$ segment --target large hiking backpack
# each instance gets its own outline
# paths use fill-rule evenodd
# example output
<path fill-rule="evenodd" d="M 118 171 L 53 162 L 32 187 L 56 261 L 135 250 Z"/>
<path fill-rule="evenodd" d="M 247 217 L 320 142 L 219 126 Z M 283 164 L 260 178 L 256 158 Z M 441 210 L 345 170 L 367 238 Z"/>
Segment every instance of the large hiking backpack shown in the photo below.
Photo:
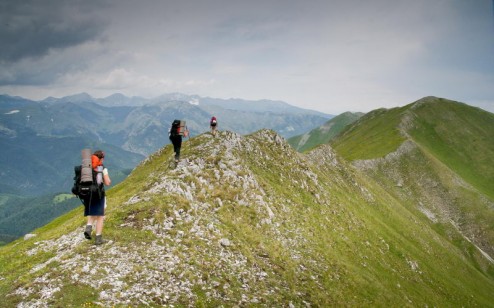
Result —
<path fill-rule="evenodd" d="M 217 125 L 217 122 L 216 117 L 213 116 L 210 121 L 210 126 L 214 126 L 213 127 Z"/>
<path fill-rule="evenodd" d="M 91 159 L 91 151 L 88 149 L 83 149 L 82 152 L 82 165 L 74 167 L 74 183 L 72 189 L 72 193 L 79 197 L 82 201 L 94 198 L 101 199 L 104 195 L 104 187 L 102 179 L 102 174 L 103 166 L 100 167 L 97 172 L 92 166 Z M 98 185 L 98 175 L 100 175 L 100 182 Z"/>
<path fill-rule="evenodd" d="M 74 183 L 72 189 L 72 193 L 77 196 L 81 199 L 94 198 L 101 199 L 105 193 L 103 183 L 97 185 L 97 177 L 98 173 L 103 173 L 92 169 L 92 179 L 90 182 L 86 181 L 81 181 L 81 172 L 82 166 L 74 166 Z"/>
<path fill-rule="evenodd" d="M 186 121 L 178 120 L 174 120 L 172 123 L 172 125 L 170 131 L 170 136 L 178 136 L 176 135 L 184 136 L 185 133 L 186 135 Z"/>

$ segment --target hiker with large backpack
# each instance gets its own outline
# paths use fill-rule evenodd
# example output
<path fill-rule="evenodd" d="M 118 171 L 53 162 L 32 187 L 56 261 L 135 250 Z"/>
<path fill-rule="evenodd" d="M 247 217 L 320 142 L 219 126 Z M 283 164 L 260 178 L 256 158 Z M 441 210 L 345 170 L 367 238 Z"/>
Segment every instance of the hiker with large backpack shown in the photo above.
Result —
<path fill-rule="evenodd" d="M 187 137 L 188 136 L 188 132 L 185 121 L 177 119 L 173 121 L 171 126 L 169 130 L 169 138 L 172 144 L 173 144 L 175 156 L 175 162 L 178 163 L 180 158 L 180 153 L 182 142 L 182 138 L 183 136 Z"/>
<path fill-rule="evenodd" d="M 216 134 L 217 124 L 217 120 L 215 116 L 212 116 L 211 120 L 210 121 L 210 127 L 211 133 L 214 137 Z"/>
<path fill-rule="evenodd" d="M 71 191 L 80 198 L 84 205 L 84 216 L 87 217 L 87 224 L 84 231 L 84 235 L 86 239 L 92 239 L 92 230 L 94 222 L 96 222 L 96 235 L 95 244 L 100 245 L 104 243 L 102 235 L 106 204 L 106 197 L 104 187 L 111 185 L 111 180 L 107 169 L 103 164 L 105 156 L 104 152 L 100 150 L 96 151 L 91 155 L 91 151 L 85 148 L 82 152 L 82 165 L 75 168 L 74 186 Z"/>

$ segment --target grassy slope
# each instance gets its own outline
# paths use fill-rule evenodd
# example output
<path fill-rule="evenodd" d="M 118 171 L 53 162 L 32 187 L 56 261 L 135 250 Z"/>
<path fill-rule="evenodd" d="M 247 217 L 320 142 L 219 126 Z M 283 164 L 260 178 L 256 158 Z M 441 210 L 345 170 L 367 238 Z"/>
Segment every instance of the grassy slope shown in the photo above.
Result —
<path fill-rule="evenodd" d="M 288 143 L 299 152 L 305 152 L 321 144 L 326 144 L 342 131 L 345 127 L 359 119 L 363 114 L 361 113 L 354 113 L 346 112 L 335 117 L 328 121 L 320 127 L 316 128 L 305 134 L 292 137 L 288 139 Z"/>
<path fill-rule="evenodd" d="M 362 117 L 356 122 L 342 133 L 339 137 L 331 142 L 333 148 L 344 158 L 349 161 L 360 159 L 372 159 L 384 156 L 389 153 L 395 151 L 405 139 L 399 132 L 398 126 L 400 122 L 400 117 L 407 108 L 394 108 L 388 110 L 384 109 L 380 109 L 370 112 Z"/>
<path fill-rule="evenodd" d="M 409 132 L 413 139 L 424 147 L 445 164 L 469 183 L 494 200 L 494 114 L 463 104 L 442 99 L 435 99 L 426 104 L 421 104 L 412 110 L 416 117 L 416 126 Z"/>
<path fill-rule="evenodd" d="M 179 209 L 200 217 L 199 221 L 177 223 L 169 235 L 183 234 L 179 241 L 163 240 L 174 247 L 173 253 L 191 268 L 177 273 L 162 272 L 151 279 L 179 280 L 187 284 L 202 280 L 219 282 L 218 292 L 225 294 L 222 300 L 207 296 L 200 285 L 192 287 L 196 306 L 234 305 L 242 302 L 243 295 L 249 299 L 257 296 L 261 305 L 282 306 L 291 302 L 297 306 L 304 306 L 304 301 L 317 306 L 492 306 L 491 295 L 494 291 L 493 270 L 483 272 L 464 259 L 457 248 L 445 241 L 430 228 L 423 217 L 405 207 L 380 187 L 340 162 L 334 167 L 325 147 L 311 153 L 305 161 L 286 145 L 276 143 L 277 138 L 269 134 L 253 134 L 241 150 L 234 152 L 239 164 L 252 171 L 259 187 L 249 187 L 248 192 L 240 185 L 222 178 L 215 180 L 215 170 L 221 173 L 229 163 L 226 158 L 227 149 L 222 147 L 219 140 L 213 140 L 214 150 L 200 147 L 209 140 L 203 134 L 184 145 L 184 157 L 207 163 L 194 177 L 176 175 L 188 187 L 196 187 L 194 202 L 165 192 L 133 205 L 124 205 L 132 196 L 141 195 L 159 181 L 162 174 L 173 177 L 170 167 L 171 150 L 169 146 L 138 167 L 129 178 L 109 191 L 109 212 L 104 233 L 116 243 L 95 250 L 85 241 L 65 258 L 85 257 L 79 261 L 81 268 L 93 258 L 103 267 L 111 251 L 123 246 L 142 253 L 142 261 L 132 265 L 132 273 L 124 281 L 131 283 L 134 277 L 141 277 L 150 260 L 149 248 L 161 243 L 161 239 L 142 227 L 151 219 L 161 222 Z M 21 300 L 22 296 L 5 296 L 20 286 L 38 286 L 34 279 L 44 274 L 53 275 L 65 282 L 64 287 L 54 295 L 52 304 L 81 306 L 100 301 L 97 293 L 110 287 L 104 284 L 97 290 L 85 284 L 71 281 L 73 273 L 61 267 L 64 260 L 53 262 L 41 271 L 30 273 L 34 265 L 45 262 L 61 252 L 51 251 L 29 255 L 25 253 L 45 240 L 56 239 L 84 225 L 80 208 L 57 219 L 37 231 L 39 237 L 26 241 L 19 240 L 0 249 L 0 294 L 11 306 Z M 214 224 L 221 236 L 233 240 L 233 246 L 216 251 L 216 245 L 195 239 L 191 233 L 191 227 Z M 230 267 L 220 255 L 226 251 L 227 255 L 243 256 L 247 271 L 226 271 Z M 262 191 L 267 204 L 252 202 L 248 207 L 237 202 L 251 190 Z M 221 199 L 223 206 L 216 205 L 212 210 L 200 210 L 204 203 L 215 204 L 215 198 Z M 250 282 L 248 272 L 260 270 L 266 274 Z M 238 170 L 237 179 L 249 178 L 249 171 Z M 201 186 L 201 178 L 208 179 L 213 186 Z M 178 298 L 178 304 L 191 304 L 186 298 Z M 142 304 L 138 300 L 126 297 L 135 305 Z M 134 227 L 122 226 L 130 221 L 134 223 Z M 268 215 L 268 206 L 275 216 Z"/>
<path fill-rule="evenodd" d="M 494 115 L 477 108 L 439 98 L 429 97 L 404 107 L 373 112 L 370 116 L 364 118 L 340 139 L 335 141 L 334 145 L 345 157 L 351 160 L 365 159 L 382 157 L 394 150 L 383 136 L 392 136 L 398 132 L 399 123 L 404 122 L 408 133 L 417 145 L 417 149 L 395 157 L 377 160 L 374 168 L 366 168 L 367 172 L 392 194 L 410 209 L 422 209 L 432 214 L 436 223 L 432 225 L 441 234 L 457 246 L 478 268 L 484 268 L 485 259 L 472 254 L 472 246 L 464 247 L 464 241 L 458 239 L 459 235 L 455 228 L 459 230 L 492 256 L 494 252 L 492 245 L 494 238 L 493 186 L 494 180 Z M 362 145 L 359 151 L 351 151 L 358 143 Z M 378 146 L 382 142 L 382 151 L 376 151 L 376 141 Z M 368 130 L 380 131 L 387 130 L 386 132 L 377 134 Z M 463 180 L 475 188 L 469 187 Z"/>
<path fill-rule="evenodd" d="M 428 214 L 431 220 L 431 226 L 447 239 L 456 245 L 476 266 L 484 268 L 485 258 L 477 261 L 478 255 L 471 252 L 471 246 L 465 247 L 463 241 L 457 241 L 458 235 L 457 229 L 490 255 L 494 255 L 493 247 L 489 243 L 494 243 L 494 227 L 492 223 L 494 219 L 493 203 L 480 192 L 462 183 L 457 174 L 446 165 L 425 149 L 417 147 L 395 158 L 381 161 L 373 168 L 369 168 L 365 171 L 392 195 L 408 208 L 412 210 L 420 210 Z"/>
<path fill-rule="evenodd" d="M 430 97 L 423 99 L 421 103 L 415 103 L 399 108 L 375 110 L 364 116 L 354 125 L 348 129 L 336 140 L 332 142 L 333 148 L 348 161 L 379 158 L 396 150 L 405 139 L 399 132 L 399 126 L 405 114 L 413 114 L 413 127 L 407 130 L 413 140 L 429 151 L 469 183 L 494 200 L 494 190 L 492 184 L 494 180 L 494 165 L 493 161 L 494 153 L 494 114 L 461 103 L 439 98 Z"/>

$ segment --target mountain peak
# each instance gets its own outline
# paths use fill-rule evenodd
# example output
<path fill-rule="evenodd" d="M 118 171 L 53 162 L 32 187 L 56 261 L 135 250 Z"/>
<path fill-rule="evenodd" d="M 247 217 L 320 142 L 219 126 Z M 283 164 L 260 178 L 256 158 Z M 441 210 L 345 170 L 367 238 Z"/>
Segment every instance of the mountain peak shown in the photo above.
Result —
<path fill-rule="evenodd" d="M 69 102 L 86 102 L 95 100 L 93 98 L 93 97 L 88 94 L 88 93 L 83 92 L 78 94 L 63 97 L 61 100 Z"/>
<path fill-rule="evenodd" d="M 41 102 L 50 104 L 53 103 L 66 103 L 68 102 L 73 103 L 77 103 L 94 102 L 95 100 L 94 98 L 87 93 L 84 92 L 76 94 L 62 97 L 63 98 L 48 97 L 41 101 Z"/>
<path fill-rule="evenodd" d="M 407 106 L 374 112 L 371 116 L 365 116 L 332 143 L 338 153 L 351 161 L 358 168 L 386 187 L 399 198 L 418 200 L 414 209 L 422 212 L 435 222 L 443 221 L 448 229 L 452 223 L 456 231 L 476 245 L 476 249 L 488 256 L 487 260 L 492 260 L 494 236 L 494 230 L 491 223 L 494 196 L 492 185 L 494 181 L 494 115 L 479 108 L 442 98 L 426 97 Z M 479 217 L 491 217 L 487 220 Z"/>
<path fill-rule="evenodd" d="M 414 102 L 414 103 L 427 102 L 433 102 L 438 100 L 441 98 L 434 96 L 427 96 L 425 97 L 424 97 Z"/>

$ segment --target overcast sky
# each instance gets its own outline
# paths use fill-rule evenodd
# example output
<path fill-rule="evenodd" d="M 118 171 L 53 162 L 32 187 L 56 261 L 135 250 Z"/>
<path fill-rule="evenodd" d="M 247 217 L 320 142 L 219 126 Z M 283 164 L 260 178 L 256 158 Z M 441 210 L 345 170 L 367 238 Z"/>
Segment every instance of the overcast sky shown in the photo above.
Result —
<path fill-rule="evenodd" d="M 151 98 L 162 94 L 174 92 L 219 98 L 266 99 L 284 101 L 292 105 L 334 114 L 350 111 L 366 112 L 377 108 L 402 106 L 429 95 L 456 100 L 494 112 L 494 16 L 492 0 L 247 0 L 157 0 L 73 1 L 51 0 L 28 1 L 0 0 L 0 93 L 40 100 L 50 96 L 59 97 L 85 92 L 95 97 L 105 97 L 114 93 Z"/>

